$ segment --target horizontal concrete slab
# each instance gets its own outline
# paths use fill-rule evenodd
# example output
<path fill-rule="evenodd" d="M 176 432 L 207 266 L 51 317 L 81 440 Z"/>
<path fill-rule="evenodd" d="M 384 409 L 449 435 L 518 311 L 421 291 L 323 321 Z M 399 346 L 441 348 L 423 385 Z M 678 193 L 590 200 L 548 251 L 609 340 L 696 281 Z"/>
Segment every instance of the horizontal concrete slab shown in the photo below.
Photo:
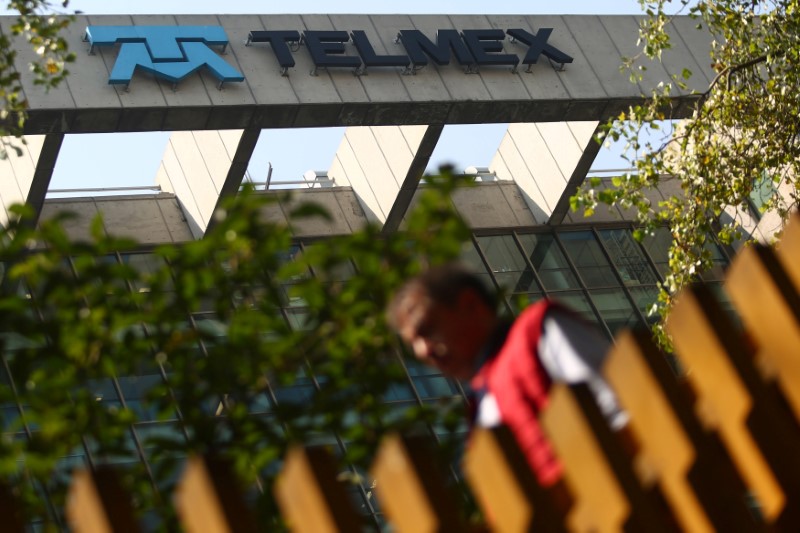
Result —
<path fill-rule="evenodd" d="M 688 65 L 701 86 L 710 76 L 696 58 L 702 43 L 711 42 L 710 36 L 679 19 L 670 26 L 681 44 L 672 50 L 668 59 L 639 84 L 631 84 L 619 70 L 623 55 L 629 55 L 638 39 L 636 17 L 594 16 L 481 15 L 461 16 L 421 15 L 205 15 L 78 16 L 64 35 L 78 57 L 64 86 L 48 93 L 34 83 L 29 69 L 20 69 L 25 95 L 30 103 L 29 134 L 134 131 L 216 130 L 222 129 L 490 123 L 603 120 L 638 102 L 654 85 Z M 130 60 L 131 52 L 122 52 L 125 46 L 138 46 L 140 62 L 143 46 L 132 43 L 90 46 L 82 40 L 87 26 L 136 26 L 144 36 L 164 26 L 194 27 L 222 26 L 230 42 L 224 49 L 216 43 L 201 49 L 203 61 L 175 85 L 156 74 L 163 67 L 148 40 L 151 59 L 149 66 L 138 63 L 128 86 L 107 83 L 121 56 Z M 372 47 L 373 59 L 367 68 L 337 67 L 317 68 L 305 43 L 247 42 L 250 31 L 285 31 L 299 32 L 342 32 L 363 31 Z M 435 44 L 439 31 L 456 36 L 455 48 L 468 49 L 460 64 L 452 50 L 449 65 L 430 60 L 427 65 L 380 66 L 381 58 L 413 56 L 396 36 L 411 29 Z M 326 59 L 360 58 L 352 41 L 322 44 Z M 211 65 L 225 63 L 243 75 L 244 81 L 219 84 Z M 492 31 L 477 41 L 461 40 L 458 32 L 475 29 Z M 492 65 L 483 60 L 515 57 L 520 61 L 515 70 L 510 64 Z M 281 65 L 277 51 L 284 46 L 294 66 Z M 549 56 L 559 57 L 553 50 L 572 57 L 572 63 L 554 64 Z M 33 57 L 19 40 L 14 41 L 22 60 Z M 502 32 L 512 29 L 529 40 L 512 40 Z M 529 50 L 545 49 L 531 65 Z M 0 17 L 0 26 L 8 29 L 13 17 Z M 192 55 L 199 50 L 195 39 L 187 39 Z M 691 107 L 678 105 L 679 114 Z M 691 93 L 679 98 L 692 101 Z"/>
<path fill-rule="evenodd" d="M 192 240 L 192 234 L 174 195 L 162 193 L 158 195 L 93 197 L 66 199 L 49 199 L 45 201 L 40 220 L 46 220 L 68 212 L 72 216 L 64 220 L 62 226 L 69 238 L 78 241 L 90 241 L 93 221 L 98 215 L 102 217 L 104 231 L 109 235 L 132 238 L 143 245 L 153 245 L 165 243 L 178 243 Z"/>

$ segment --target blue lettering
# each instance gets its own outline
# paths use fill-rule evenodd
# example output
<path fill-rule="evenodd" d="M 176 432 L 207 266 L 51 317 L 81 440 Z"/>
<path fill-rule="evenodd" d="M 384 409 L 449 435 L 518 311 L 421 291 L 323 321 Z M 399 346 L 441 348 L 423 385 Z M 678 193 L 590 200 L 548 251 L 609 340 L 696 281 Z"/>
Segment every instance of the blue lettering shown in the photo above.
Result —
<path fill-rule="evenodd" d="M 344 67 L 357 68 L 361 66 L 361 58 L 354 56 L 346 56 L 345 44 L 350 38 L 348 33 L 344 31 L 307 31 L 303 33 L 305 43 L 316 67 Z"/>
<path fill-rule="evenodd" d="M 529 46 L 529 50 L 522 62 L 528 65 L 537 63 L 539 56 L 544 55 L 556 63 L 564 64 L 573 62 L 573 58 L 549 44 L 547 42 L 553 30 L 552 28 L 540 28 L 536 34 L 532 34 L 524 29 L 511 29 L 507 30 L 507 34 Z"/>
<path fill-rule="evenodd" d="M 289 43 L 299 43 L 301 39 L 299 31 L 271 30 L 269 31 L 251 31 L 249 34 L 247 44 L 265 42 L 270 44 L 275 54 L 284 75 L 287 69 L 295 66 L 295 61 L 293 57 Z"/>
<path fill-rule="evenodd" d="M 411 60 L 407 55 L 380 55 L 376 53 L 363 30 L 355 30 L 351 32 L 352 40 L 357 50 L 363 61 L 365 67 L 409 67 Z"/>
<path fill-rule="evenodd" d="M 519 63 L 519 58 L 514 54 L 510 54 L 498 53 L 503 51 L 503 46 L 502 42 L 505 38 L 505 33 L 499 29 L 488 29 L 484 30 L 465 30 L 461 33 L 475 60 L 478 65 L 510 65 L 515 68 Z"/>
<path fill-rule="evenodd" d="M 428 56 L 438 65 L 446 65 L 450 63 L 451 52 L 455 54 L 457 61 L 462 65 L 472 65 L 475 61 L 469 50 L 462 40 L 458 30 L 438 30 L 435 44 L 419 30 L 400 30 L 399 38 L 406 50 L 414 66 L 424 66 L 428 64 Z"/>

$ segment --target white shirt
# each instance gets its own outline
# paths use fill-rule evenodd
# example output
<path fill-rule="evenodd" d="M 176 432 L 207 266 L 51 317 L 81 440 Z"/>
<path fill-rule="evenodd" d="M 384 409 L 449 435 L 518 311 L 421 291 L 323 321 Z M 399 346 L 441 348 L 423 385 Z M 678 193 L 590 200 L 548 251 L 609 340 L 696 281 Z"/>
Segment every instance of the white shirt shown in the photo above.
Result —
<path fill-rule="evenodd" d="M 594 395 L 596 403 L 613 429 L 618 429 L 627 423 L 628 416 L 620 407 L 614 393 L 601 374 L 602 365 L 610 344 L 606 338 L 570 313 L 556 307 L 547 311 L 542 324 L 543 329 L 537 346 L 538 358 L 552 380 L 569 384 L 586 383 Z M 480 401 L 476 418 L 476 425 L 484 427 L 492 427 L 501 424 L 501 419 L 496 400 L 493 395 L 487 392 Z"/>

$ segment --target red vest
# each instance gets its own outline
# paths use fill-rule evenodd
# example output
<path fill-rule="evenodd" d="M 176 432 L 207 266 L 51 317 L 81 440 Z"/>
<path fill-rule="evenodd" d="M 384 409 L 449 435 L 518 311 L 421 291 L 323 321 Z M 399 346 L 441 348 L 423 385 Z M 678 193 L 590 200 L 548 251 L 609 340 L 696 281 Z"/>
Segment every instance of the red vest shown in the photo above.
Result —
<path fill-rule="evenodd" d="M 543 486 L 550 486 L 561 478 L 562 468 L 540 426 L 538 419 L 539 413 L 547 404 L 551 380 L 539 360 L 537 350 L 545 314 L 554 304 L 548 300 L 543 300 L 526 308 L 511 326 L 505 341 L 497 352 L 486 361 L 471 381 L 473 390 L 491 393 L 495 398 L 502 422 L 509 427 L 533 471 Z"/>

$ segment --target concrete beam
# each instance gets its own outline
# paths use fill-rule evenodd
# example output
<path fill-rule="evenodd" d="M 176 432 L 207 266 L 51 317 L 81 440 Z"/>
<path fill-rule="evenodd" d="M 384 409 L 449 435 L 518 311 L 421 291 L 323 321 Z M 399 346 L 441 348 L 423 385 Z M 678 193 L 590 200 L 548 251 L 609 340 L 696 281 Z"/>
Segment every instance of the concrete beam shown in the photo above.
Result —
<path fill-rule="evenodd" d="M 599 123 L 594 133 L 588 141 L 579 160 L 572 173 L 562 193 L 560 198 L 556 204 L 548 221 L 548 225 L 558 225 L 562 223 L 570 209 L 570 198 L 576 193 L 578 189 L 584 181 L 601 147 L 601 143 L 596 141 L 596 137 L 600 132 L 601 126 Z"/>
<path fill-rule="evenodd" d="M 244 178 L 247 169 L 261 132 L 260 128 L 248 128 L 243 131 L 224 182 L 220 189 L 218 199 L 213 211 L 215 211 L 220 208 L 225 199 L 237 194 Z M 212 215 L 207 225 L 206 232 L 212 228 L 216 222 Z"/>
<path fill-rule="evenodd" d="M 41 214 L 42 209 L 47 191 L 55 168 L 64 137 L 64 133 L 53 133 L 45 136 L 44 142 L 41 149 L 28 193 L 26 203 L 32 207 L 34 211 L 34 218 L 31 222 L 31 226 L 35 226 Z"/>
<path fill-rule="evenodd" d="M 382 229 L 383 233 L 396 232 L 408 209 L 429 161 L 443 130 L 444 125 L 432 125 L 427 128 L 425 133 L 389 213 Z"/>

